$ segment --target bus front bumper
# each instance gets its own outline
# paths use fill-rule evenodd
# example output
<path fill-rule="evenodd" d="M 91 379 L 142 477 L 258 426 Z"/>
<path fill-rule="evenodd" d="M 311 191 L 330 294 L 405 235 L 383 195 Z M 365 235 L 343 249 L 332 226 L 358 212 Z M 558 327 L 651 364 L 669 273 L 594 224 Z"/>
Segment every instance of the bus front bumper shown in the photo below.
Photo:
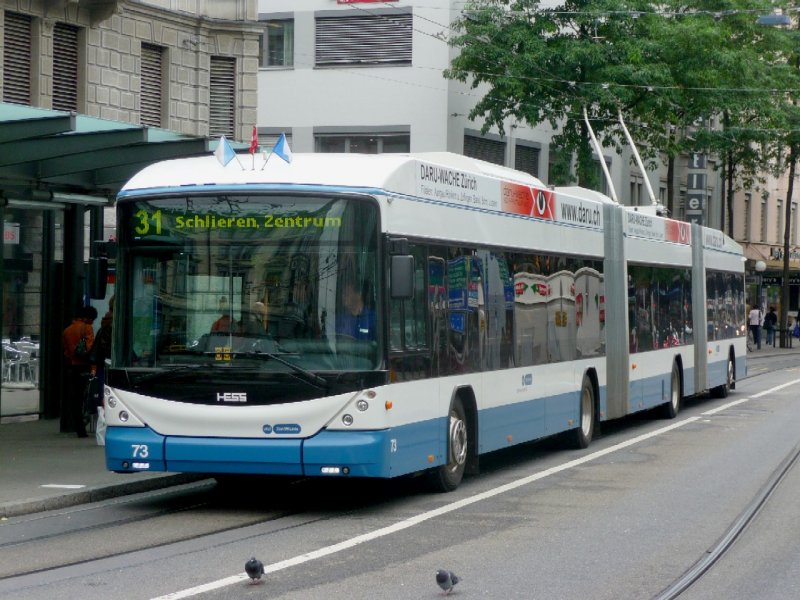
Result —
<path fill-rule="evenodd" d="M 302 439 L 240 439 L 205 437 L 162 436 L 149 428 L 109 426 L 106 433 L 106 466 L 111 471 L 127 473 L 136 472 L 184 472 L 218 474 L 252 474 L 314 476 L 349 476 L 386 478 L 391 476 L 389 460 L 390 441 L 386 430 L 370 431 L 322 431 L 313 437 Z"/>

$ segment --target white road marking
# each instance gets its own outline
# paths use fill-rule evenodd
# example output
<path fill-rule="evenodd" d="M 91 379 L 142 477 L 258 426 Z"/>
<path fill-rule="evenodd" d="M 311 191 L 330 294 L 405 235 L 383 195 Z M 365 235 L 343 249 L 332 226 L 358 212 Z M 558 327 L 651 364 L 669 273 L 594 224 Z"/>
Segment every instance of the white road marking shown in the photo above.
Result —
<path fill-rule="evenodd" d="M 69 489 L 80 489 L 86 487 L 86 485 L 78 484 L 44 484 L 39 487 L 46 488 Z"/>
<path fill-rule="evenodd" d="M 723 411 L 734 406 L 741 404 L 750 400 L 750 398 L 744 398 L 734 401 L 728 403 L 711 410 L 701 413 L 701 416 L 709 416 Z"/>
<path fill-rule="evenodd" d="M 763 391 L 753 395 L 752 398 L 759 398 L 763 396 L 796 384 L 800 381 L 800 379 L 796 379 L 789 382 L 774 387 Z"/>
<path fill-rule="evenodd" d="M 303 554 L 265 566 L 265 574 L 276 572 L 352 548 L 356 546 L 409 528 L 434 518 L 499 495 L 553 475 L 576 467 L 610 454 L 664 434 L 689 424 L 699 421 L 702 417 L 691 417 L 568 462 L 539 472 L 426 512 L 396 523 L 308 553 Z M 249 580 L 248 576 L 243 573 L 151 599 L 153 600 L 177 600 L 194 596 Z M 705 412 L 700 416 L 712 415 L 750 400 L 750 398 L 742 398 Z M 788 383 L 780 385 L 751 396 L 757 398 L 800 382 L 800 378 Z"/>

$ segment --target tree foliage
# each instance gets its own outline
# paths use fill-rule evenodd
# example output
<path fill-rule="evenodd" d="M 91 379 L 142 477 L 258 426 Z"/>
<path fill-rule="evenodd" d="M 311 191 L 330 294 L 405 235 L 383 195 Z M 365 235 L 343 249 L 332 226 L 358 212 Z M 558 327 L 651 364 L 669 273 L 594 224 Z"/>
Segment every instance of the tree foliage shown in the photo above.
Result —
<path fill-rule="evenodd" d="M 644 159 L 665 159 L 687 152 L 708 152 L 725 158 L 727 168 L 734 169 L 735 179 L 754 177 L 785 140 L 786 126 L 794 116 L 791 91 L 800 92 L 797 69 L 786 63 L 796 41 L 782 31 L 756 24 L 756 16 L 773 11 L 769 0 L 700 0 L 656 2 L 641 0 L 625 3 L 614 0 L 568 0 L 556 8 L 544 8 L 538 0 L 473 0 L 454 25 L 452 43 L 460 52 L 445 75 L 475 87 L 487 85 L 489 90 L 474 107 L 469 116 L 485 118 L 484 132 L 494 126 L 503 134 L 504 120 L 510 116 L 534 126 L 547 122 L 554 130 L 553 146 L 565 153 L 564 163 L 576 158 L 578 182 L 587 186 L 596 172 L 582 112 L 586 106 L 595 132 L 604 145 L 618 150 L 626 143 L 616 115 L 621 111 Z M 724 117 L 725 128 L 717 126 Z"/>

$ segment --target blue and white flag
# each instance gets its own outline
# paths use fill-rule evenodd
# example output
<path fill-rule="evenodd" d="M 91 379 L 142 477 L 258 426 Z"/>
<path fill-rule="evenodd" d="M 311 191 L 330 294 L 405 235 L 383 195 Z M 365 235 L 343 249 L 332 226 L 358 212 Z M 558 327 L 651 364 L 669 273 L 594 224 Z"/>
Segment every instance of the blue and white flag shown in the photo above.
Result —
<path fill-rule="evenodd" d="M 218 161 L 224 166 L 231 162 L 236 156 L 235 152 L 223 134 L 220 138 L 219 142 L 214 154 Z"/>
<path fill-rule="evenodd" d="M 272 152 L 288 163 L 292 163 L 292 153 L 286 138 L 285 134 L 282 133 L 272 149 Z"/>

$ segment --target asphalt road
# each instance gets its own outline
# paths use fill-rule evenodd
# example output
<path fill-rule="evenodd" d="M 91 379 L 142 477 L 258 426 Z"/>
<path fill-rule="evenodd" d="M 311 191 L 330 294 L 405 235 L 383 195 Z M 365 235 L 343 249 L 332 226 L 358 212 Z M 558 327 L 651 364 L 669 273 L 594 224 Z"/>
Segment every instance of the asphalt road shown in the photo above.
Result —
<path fill-rule="evenodd" d="M 454 494 L 427 494 L 413 481 L 371 482 L 295 481 L 259 482 L 225 494 L 205 483 L 34 516 L 0 528 L 0 597 L 6 599 L 93 598 L 277 598 L 313 600 L 441 597 L 433 578 L 436 568 L 450 568 L 462 578 L 453 595 L 459 598 L 545 598 L 639 599 L 655 597 L 711 549 L 797 445 L 800 426 L 800 371 L 792 359 L 760 358 L 750 362 L 750 374 L 726 400 L 690 400 L 675 420 L 660 420 L 644 415 L 603 426 L 603 435 L 584 451 L 564 450 L 554 439 L 496 453 L 482 460 L 482 475 L 467 479 Z M 800 465 L 791 469 L 761 511 L 727 553 L 680 598 L 788 598 L 800 596 L 800 540 L 795 498 L 800 494 Z M 268 567 L 264 583 L 252 586 L 244 579 L 243 564 L 255 555 Z"/>

